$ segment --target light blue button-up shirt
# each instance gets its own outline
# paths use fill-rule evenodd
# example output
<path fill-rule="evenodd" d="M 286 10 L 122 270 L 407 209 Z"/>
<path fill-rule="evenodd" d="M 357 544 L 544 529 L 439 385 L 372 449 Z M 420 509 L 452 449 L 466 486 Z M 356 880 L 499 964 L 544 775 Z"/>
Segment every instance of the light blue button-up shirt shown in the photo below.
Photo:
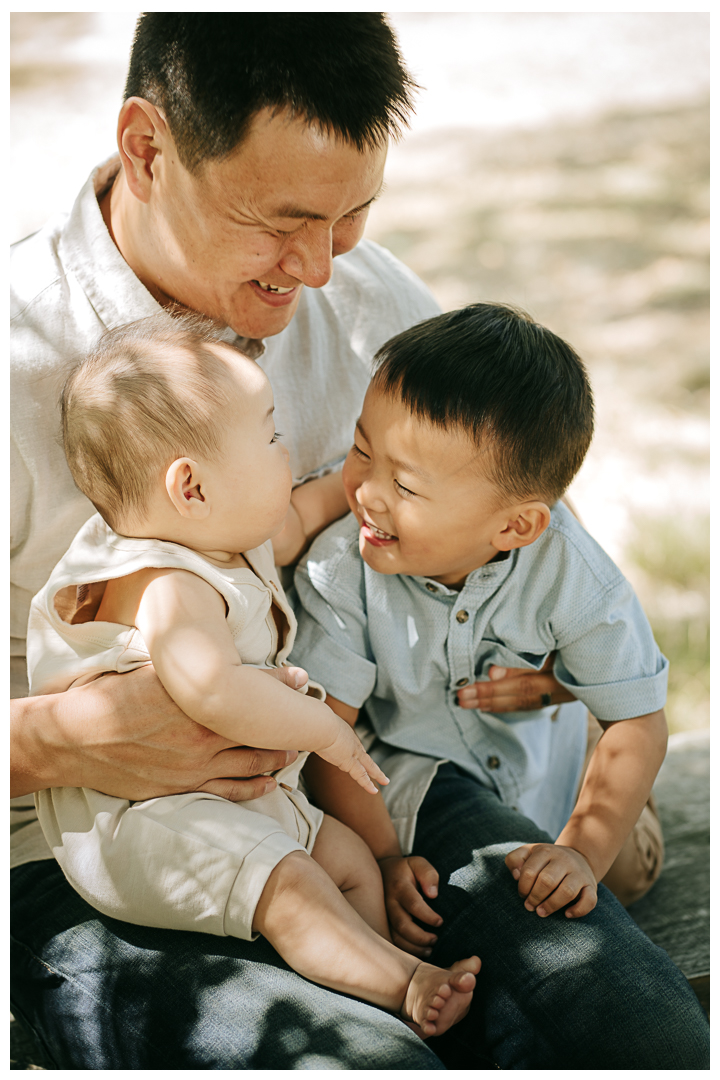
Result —
<path fill-rule="evenodd" d="M 292 657 L 336 699 L 365 710 L 381 743 L 372 750 L 392 779 L 384 793 L 406 851 L 411 844 L 416 813 L 440 760 L 451 760 L 556 837 L 572 811 L 586 743 L 586 710 L 580 705 L 496 715 L 456 705 L 457 689 L 487 676 L 490 665 L 538 670 L 552 651 L 557 651 L 554 670 L 557 679 L 601 720 L 617 721 L 654 712 L 665 704 L 668 665 L 654 641 L 650 626 L 628 581 L 561 502 L 553 508 L 550 526 L 536 542 L 472 572 L 459 592 L 427 578 L 378 574 L 364 563 L 359 553 L 358 524 L 352 515 L 333 525 L 318 538 L 296 571 L 299 629 Z"/>

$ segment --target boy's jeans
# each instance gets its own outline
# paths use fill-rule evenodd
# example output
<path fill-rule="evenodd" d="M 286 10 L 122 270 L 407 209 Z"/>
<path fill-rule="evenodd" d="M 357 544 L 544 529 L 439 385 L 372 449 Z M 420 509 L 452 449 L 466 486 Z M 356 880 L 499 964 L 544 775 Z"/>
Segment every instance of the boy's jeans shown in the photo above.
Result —
<path fill-rule="evenodd" d="M 32 863 L 13 870 L 13 1007 L 18 1018 L 35 1031 L 57 1069 L 442 1069 L 485 1067 L 495 1063 L 504 1069 L 709 1069 L 707 1020 L 687 982 L 663 952 L 648 941 L 608 891 L 602 888 L 598 908 L 582 920 L 566 920 L 561 912 L 544 920 L 525 910 L 503 858 L 519 842 L 548 839 L 535 825 L 500 803 L 494 794 L 449 765 L 440 768 L 421 810 L 415 848 L 440 870 L 441 886 L 437 906 L 444 919 L 433 961 L 444 965 L 477 952 L 484 962 L 471 1010 L 463 1022 L 446 1035 L 423 1044 L 401 1022 L 368 1005 L 312 985 L 293 973 L 263 939 L 253 942 L 138 927 L 100 916 L 72 891 L 54 862 Z"/>

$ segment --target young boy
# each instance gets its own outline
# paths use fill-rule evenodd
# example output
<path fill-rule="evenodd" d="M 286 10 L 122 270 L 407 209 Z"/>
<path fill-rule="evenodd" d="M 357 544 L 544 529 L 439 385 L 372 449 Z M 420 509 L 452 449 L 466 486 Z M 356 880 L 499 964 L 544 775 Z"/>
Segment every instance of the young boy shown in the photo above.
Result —
<path fill-rule="evenodd" d="M 308 689 L 306 672 L 285 667 L 297 626 L 276 574 L 271 538 L 284 531 L 288 516 L 297 542 L 313 496 L 306 493 L 289 516 L 291 479 L 287 453 L 273 427 L 273 394 L 263 371 L 196 318 L 161 316 L 107 333 L 93 354 L 72 372 L 62 394 L 64 448 L 76 483 L 101 512 L 86 523 L 32 605 L 27 639 L 31 693 L 58 692 L 101 676 L 151 663 L 166 690 L 188 716 L 237 744 L 306 752 L 276 775 L 277 787 L 254 801 L 237 804 L 200 792 L 132 803 L 85 789 L 50 789 L 36 794 L 39 818 L 48 842 L 71 884 L 100 911 L 138 924 L 268 939 L 288 963 L 307 978 L 399 1013 L 423 1035 L 440 1034 L 467 1013 L 480 963 L 476 956 L 443 969 L 419 961 L 391 943 L 378 867 L 363 842 L 345 826 L 311 806 L 297 788 L 300 767 L 310 750 L 347 773 L 370 794 L 387 779 L 365 752 L 355 733 L 324 704 L 322 687 Z"/>
<path fill-rule="evenodd" d="M 479 304 L 426 321 L 391 340 L 381 349 L 343 474 L 352 514 L 321 534 L 295 573 L 301 608 L 293 658 L 324 684 L 330 705 L 352 725 L 364 706 L 376 738 L 372 753 L 392 779 L 386 803 L 371 799 L 312 757 L 304 774 L 320 806 L 339 815 L 365 839 L 382 867 L 393 937 L 426 956 L 435 937 L 415 924 L 412 916 L 437 927 L 440 921 L 421 897 L 432 877 L 423 861 L 401 859 L 412 848 L 417 812 L 440 764 L 449 761 L 516 811 L 518 842 L 530 817 L 558 840 L 520 845 L 505 859 L 527 908 L 544 917 L 563 907 L 568 918 L 586 915 L 596 904 L 597 888 L 643 808 L 664 755 L 667 665 L 629 583 L 559 499 L 578 470 L 592 438 L 593 398 L 582 363 L 567 344 L 520 312 L 500 305 Z M 585 719 L 561 729 L 553 709 L 497 716 L 460 707 L 458 690 L 486 676 L 491 665 L 539 669 L 554 651 L 554 676 L 599 718 L 605 730 L 591 761 L 577 804 L 571 809 L 583 759 Z"/>

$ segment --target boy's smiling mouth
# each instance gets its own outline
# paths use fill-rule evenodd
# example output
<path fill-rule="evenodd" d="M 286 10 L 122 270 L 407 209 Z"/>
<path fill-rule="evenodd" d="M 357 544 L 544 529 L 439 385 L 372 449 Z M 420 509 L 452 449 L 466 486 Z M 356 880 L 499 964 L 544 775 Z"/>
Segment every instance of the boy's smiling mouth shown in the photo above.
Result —
<path fill-rule="evenodd" d="M 365 539 L 375 546 L 382 546 L 397 541 L 398 537 L 388 533 L 380 529 L 363 518 L 361 525 L 361 532 Z"/>

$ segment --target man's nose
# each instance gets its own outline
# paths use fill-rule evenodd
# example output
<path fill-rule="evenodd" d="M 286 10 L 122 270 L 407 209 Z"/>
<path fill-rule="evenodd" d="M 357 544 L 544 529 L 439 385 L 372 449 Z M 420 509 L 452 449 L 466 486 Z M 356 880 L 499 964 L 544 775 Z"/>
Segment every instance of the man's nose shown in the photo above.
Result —
<path fill-rule="evenodd" d="M 309 287 L 318 288 L 328 283 L 332 275 L 332 230 L 322 226 L 320 222 L 308 222 L 305 226 L 292 236 L 290 243 L 278 264 L 282 271 L 302 282 Z"/>

